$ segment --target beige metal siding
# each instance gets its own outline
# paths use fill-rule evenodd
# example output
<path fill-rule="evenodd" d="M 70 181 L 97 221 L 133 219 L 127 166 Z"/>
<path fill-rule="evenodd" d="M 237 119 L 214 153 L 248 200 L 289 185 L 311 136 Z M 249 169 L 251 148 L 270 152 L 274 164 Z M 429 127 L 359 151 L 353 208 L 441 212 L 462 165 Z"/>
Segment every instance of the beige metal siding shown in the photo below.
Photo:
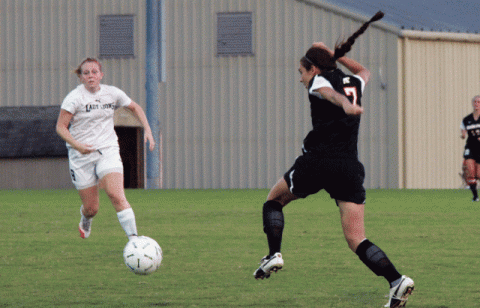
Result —
<path fill-rule="evenodd" d="M 166 0 L 166 36 L 167 68 L 166 81 L 160 85 L 161 124 L 163 137 L 164 188 L 269 188 L 291 165 L 301 149 L 302 140 L 311 127 L 307 92 L 299 82 L 298 61 L 314 41 L 322 40 L 332 47 L 339 38 L 346 38 L 357 29 L 366 18 L 327 6 L 320 1 L 230 0 L 212 1 Z M 397 119 L 397 57 L 397 34 L 386 27 L 373 27 L 360 37 L 349 55 L 372 69 L 372 79 L 365 94 L 366 113 L 363 119 L 360 151 L 367 170 L 366 187 L 394 187 L 398 186 Z M 216 57 L 216 12 L 253 12 L 254 56 L 236 57 Z"/>
<path fill-rule="evenodd" d="M 298 61 L 313 42 L 322 40 L 332 47 L 338 39 L 347 37 L 370 17 L 351 13 L 316 0 L 195 0 L 164 0 L 166 67 L 165 81 L 159 84 L 159 105 L 163 171 L 162 180 L 163 188 L 270 188 L 299 155 L 303 138 L 311 127 L 307 92 L 299 82 Z M 98 16 L 102 14 L 133 14 L 135 18 L 135 59 L 117 59 L 103 60 L 105 74 L 104 82 L 121 88 L 145 108 L 145 1 L 98 0 L 94 1 L 42 0 L 32 1 L 0 0 L 0 27 L 3 34 L 0 39 L 0 105 L 5 106 L 30 106 L 59 105 L 67 93 L 78 84 L 77 77 L 71 72 L 84 57 L 98 55 Z M 397 133 L 399 118 L 397 114 L 397 30 L 378 22 L 359 38 L 349 55 L 371 69 L 372 77 L 364 97 L 366 111 L 362 121 L 360 140 L 360 156 L 366 167 L 366 187 L 397 187 L 399 178 Z M 216 57 L 216 16 L 217 12 L 253 12 L 254 55 L 242 57 Z M 116 123 L 135 125 L 127 115 L 117 117 Z"/>
<path fill-rule="evenodd" d="M 60 105 L 64 97 L 78 85 L 78 77 L 72 72 L 85 57 L 98 57 L 98 40 L 99 14 L 133 14 L 135 18 L 135 59 L 101 59 L 105 76 L 102 83 L 114 85 L 122 89 L 134 100 L 145 108 L 145 1 L 112 0 L 78 1 L 62 0 L 0 0 L 0 106 L 39 106 Z M 0 177 L 0 189 L 20 188 L 73 188 L 68 171 L 68 161 L 64 159 L 23 159 L 19 160 L 1 160 Z M 116 124 L 139 125 L 128 113 L 120 113 L 116 119 Z"/>
<path fill-rule="evenodd" d="M 463 117 L 472 112 L 471 100 L 473 96 L 480 94 L 480 48 L 478 35 L 471 35 L 467 37 L 463 35 L 439 34 L 435 35 L 431 34 L 417 35 L 413 33 L 407 33 L 400 41 L 402 67 L 400 72 L 403 76 L 404 87 L 401 96 L 401 111 L 404 128 L 398 132 L 403 135 L 403 139 L 399 139 L 403 154 L 402 160 L 403 166 L 400 178 L 403 188 L 457 188 L 461 186 L 461 181 L 458 174 L 461 168 L 464 140 L 460 139 L 460 124 Z"/>
<path fill-rule="evenodd" d="M 120 87 L 133 99 L 144 105 L 145 98 L 145 47 L 145 5 L 144 1 L 113 0 L 79 1 L 59 0 L 0 0 L 0 27 L 2 35 L 0 37 L 0 106 L 37 106 L 60 105 L 63 99 L 78 83 L 78 78 L 73 72 L 81 60 L 88 56 L 98 57 L 98 40 L 99 14 L 135 14 L 135 59 L 114 59 L 102 60 L 105 76 L 102 82 Z"/>

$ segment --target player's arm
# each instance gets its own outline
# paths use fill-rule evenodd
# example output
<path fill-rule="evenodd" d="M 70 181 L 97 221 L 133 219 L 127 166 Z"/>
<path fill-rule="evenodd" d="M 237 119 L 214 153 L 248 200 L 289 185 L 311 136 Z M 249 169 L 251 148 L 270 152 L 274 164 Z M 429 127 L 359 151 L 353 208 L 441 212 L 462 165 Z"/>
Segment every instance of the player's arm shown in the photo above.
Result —
<path fill-rule="evenodd" d="M 465 126 L 464 122 L 462 121 L 460 125 L 461 135 L 460 134 L 461 139 L 465 139 L 468 133 Z"/>
<path fill-rule="evenodd" d="M 351 72 L 355 75 L 356 75 L 360 76 L 364 81 L 366 85 L 367 84 L 369 80 L 370 76 L 370 71 L 367 69 L 362 65 L 356 61 L 352 59 L 345 56 L 338 59 L 336 60 L 344 66 Z M 329 48 L 322 42 L 317 42 L 313 44 L 314 47 L 318 47 L 324 49 L 330 53 L 333 58 L 334 52 L 334 51 Z"/>
<path fill-rule="evenodd" d="M 370 76 L 370 71 L 356 61 L 352 59 L 348 58 L 344 56 L 344 57 L 338 59 L 337 61 L 343 65 L 355 75 L 357 75 L 361 77 L 365 82 L 365 84 L 367 84 L 369 80 Z"/>
<path fill-rule="evenodd" d="M 133 112 L 133 113 L 136 117 L 141 123 L 144 129 L 144 141 L 145 143 L 149 142 L 149 148 L 152 152 L 155 146 L 155 141 L 153 137 L 151 129 L 144 111 L 143 110 L 138 104 L 132 101 L 126 108 Z"/>
<path fill-rule="evenodd" d="M 344 110 L 346 114 L 351 115 L 359 115 L 363 113 L 363 109 L 361 106 L 352 104 L 345 95 L 342 94 L 329 87 L 322 87 L 314 91 L 316 91 L 321 94 L 322 98 L 326 99 L 335 105 L 340 107 Z"/>
<path fill-rule="evenodd" d="M 73 114 L 63 109 L 61 109 L 56 125 L 56 131 L 59 136 L 66 142 L 72 146 L 76 150 L 83 154 L 87 154 L 96 151 L 91 145 L 79 143 L 78 141 L 74 139 L 70 132 L 68 128 L 70 122 L 73 116 Z"/>

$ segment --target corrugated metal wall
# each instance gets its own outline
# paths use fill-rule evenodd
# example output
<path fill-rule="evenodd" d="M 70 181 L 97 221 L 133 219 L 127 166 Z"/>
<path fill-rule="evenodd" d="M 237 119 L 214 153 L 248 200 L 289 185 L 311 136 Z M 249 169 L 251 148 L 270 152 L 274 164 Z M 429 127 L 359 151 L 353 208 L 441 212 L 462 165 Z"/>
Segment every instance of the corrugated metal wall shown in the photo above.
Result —
<path fill-rule="evenodd" d="M 311 127 L 307 92 L 299 82 L 298 66 L 299 60 L 314 41 L 322 40 L 332 47 L 338 39 L 345 39 L 359 27 L 366 18 L 332 8 L 319 1 L 231 0 L 204 1 L 166 0 L 167 81 L 160 85 L 163 142 L 163 163 L 164 169 L 163 186 L 169 188 L 270 188 L 300 153 L 302 140 Z M 366 187 L 398 187 L 397 100 L 397 33 L 385 27 L 373 27 L 360 37 L 349 55 L 361 62 L 372 70 L 372 80 L 367 89 L 365 98 L 366 112 L 363 118 L 360 151 L 367 170 Z M 216 12 L 243 12 L 253 12 L 254 57 L 216 57 Z"/>
<path fill-rule="evenodd" d="M 145 53 L 143 48 L 145 40 L 145 5 L 143 1 L 116 0 L 75 1 L 63 0 L 0 0 L 0 27 L 1 31 L 0 42 L 0 106 L 37 106 L 60 105 L 63 99 L 78 83 L 78 77 L 72 72 L 86 56 L 98 56 L 98 40 L 99 14 L 135 14 L 135 22 L 135 59 L 127 59 L 101 60 L 105 74 L 103 82 L 120 87 L 133 99 L 144 105 L 145 97 L 145 69 L 144 64 Z"/>
<path fill-rule="evenodd" d="M 64 98 L 78 83 L 78 77 L 72 72 L 85 57 L 98 57 L 98 40 L 99 14 L 135 14 L 135 59 L 100 59 L 105 73 L 103 83 L 112 84 L 121 88 L 133 99 L 145 107 L 145 5 L 143 1 L 115 0 L 75 1 L 63 0 L 0 0 L 0 106 L 39 106 L 60 105 Z M 68 159 L 58 159 L 0 160 L 0 188 L 6 189 L 19 188 L 41 189 L 46 188 L 72 188 L 68 168 Z M 120 113 L 115 122 L 131 125 L 137 125 L 132 116 L 127 113 Z"/>
<path fill-rule="evenodd" d="M 299 82 L 298 61 L 314 41 L 322 40 L 332 47 L 337 40 L 346 38 L 370 17 L 357 15 L 314 0 L 196 0 L 163 0 L 165 5 L 166 78 L 159 86 L 163 161 L 163 188 L 270 188 L 300 153 L 302 140 L 311 127 L 307 92 Z M 135 14 L 135 59 L 103 60 L 105 75 L 103 83 L 117 85 L 145 108 L 145 1 L 96 0 L 84 1 L 52 0 L 0 0 L 0 28 L 2 32 L 0 39 L 0 105 L 5 106 L 32 106 L 59 105 L 67 93 L 77 85 L 77 77 L 71 72 L 85 56 L 98 55 L 98 14 Z M 398 29 L 379 23 L 358 39 L 350 55 L 372 70 L 372 79 L 363 98 L 366 109 L 361 128 L 360 152 L 367 171 L 366 187 L 398 187 L 398 180 L 397 49 Z M 247 12 L 253 12 L 254 56 L 238 57 L 216 57 L 216 13 L 221 12 Z M 117 118 L 117 123 L 127 123 L 128 118 Z"/>
<path fill-rule="evenodd" d="M 406 31 L 400 42 L 401 68 L 400 75 L 403 75 L 403 91 L 400 98 L 403 129 L 399 134 L 404 137 L 400 139 L 402 172 L 400 176 L 401 187 L 408 188 L 457 188 L 461 186 L 460 172 L 465 141 L 460 138 L 460 124 L 463 117 L 472 112 L 471 98 L 480 93 L 480 35 L 471 35 L 436 33 L 418 33 Z"/>

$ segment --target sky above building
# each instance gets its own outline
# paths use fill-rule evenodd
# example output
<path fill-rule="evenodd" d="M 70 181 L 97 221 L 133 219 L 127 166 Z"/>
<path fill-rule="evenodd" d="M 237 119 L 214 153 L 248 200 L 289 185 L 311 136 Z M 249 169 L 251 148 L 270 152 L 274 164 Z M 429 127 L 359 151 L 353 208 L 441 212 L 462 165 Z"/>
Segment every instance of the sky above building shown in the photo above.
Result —
<path fill-rule="evenodd" d="M 473 33 L 480 33 L 480 0 L 323 0 L 324 2 L 332 4 L 345 9 L 369 16 L 381 10 L 385 13 L 384 22 L 390 23 L 402 29 L 414 30 L 452 32 Z"/>

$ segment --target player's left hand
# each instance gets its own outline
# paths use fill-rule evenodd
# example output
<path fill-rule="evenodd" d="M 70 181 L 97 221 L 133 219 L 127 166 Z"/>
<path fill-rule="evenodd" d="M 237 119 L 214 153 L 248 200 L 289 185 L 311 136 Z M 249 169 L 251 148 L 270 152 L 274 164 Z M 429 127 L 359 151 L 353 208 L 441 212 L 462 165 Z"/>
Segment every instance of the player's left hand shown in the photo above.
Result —
<path fill-rule="evenodd" d="M 145 133 L 144 140 L 144 141 L 146 145 L 148 141 L 149 146 L 149 150 L 152 151 L 154 150 L 156 144 L 152 134 L 150 131 L 149 133 Z"/>

